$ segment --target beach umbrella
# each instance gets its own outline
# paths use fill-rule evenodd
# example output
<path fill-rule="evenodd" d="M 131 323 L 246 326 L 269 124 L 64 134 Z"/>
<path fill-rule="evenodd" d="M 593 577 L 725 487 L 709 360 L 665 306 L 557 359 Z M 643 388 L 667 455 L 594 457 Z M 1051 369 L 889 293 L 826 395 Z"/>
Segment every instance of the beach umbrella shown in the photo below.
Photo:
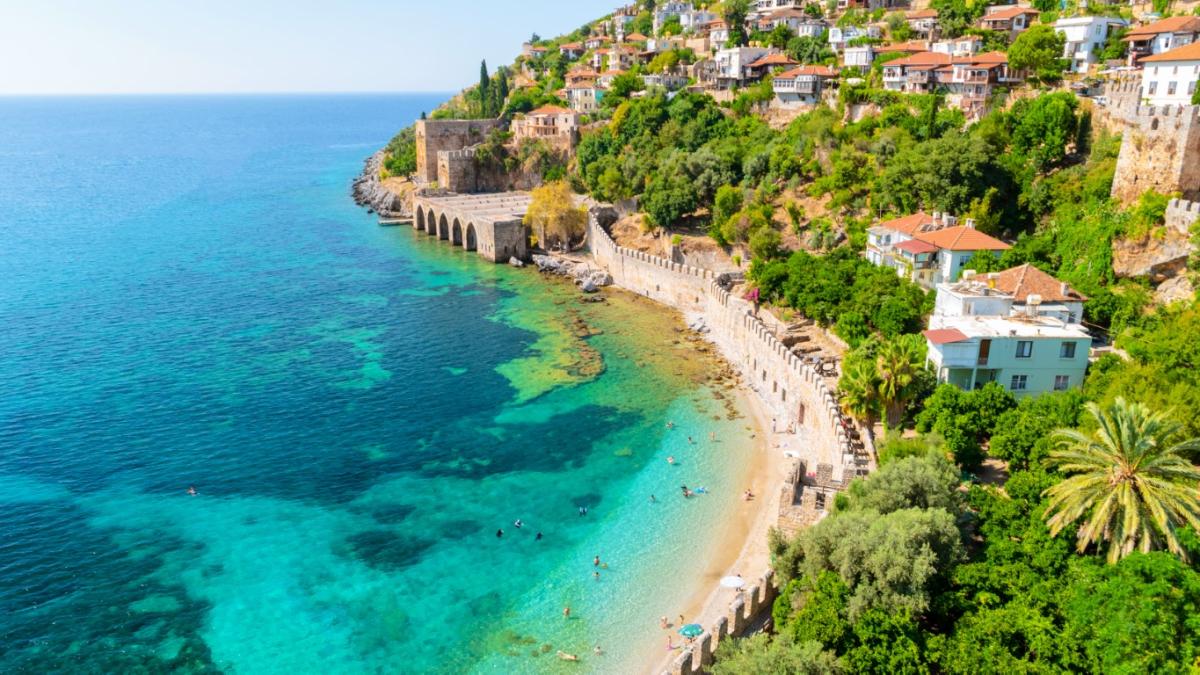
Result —
<path fill-rule="evenodd" d="M 744 587 L 746 582 L 741 576 L 727 576 L 721 579 L 720 584 L 723 587 L 736 589 Z"/>
<path fill-rule="evenodd" d="M 704 632 L 701 625 L 693 623 L 694 624 L 687 624 L 681 627 L 679 631 L 679 634 L 686 638 L 696 638 Z"/>

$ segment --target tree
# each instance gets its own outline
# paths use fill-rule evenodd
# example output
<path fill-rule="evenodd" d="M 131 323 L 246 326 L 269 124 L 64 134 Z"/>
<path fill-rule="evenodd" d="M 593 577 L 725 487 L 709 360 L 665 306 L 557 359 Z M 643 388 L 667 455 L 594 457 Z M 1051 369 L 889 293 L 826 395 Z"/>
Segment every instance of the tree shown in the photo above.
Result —
<path fill-rule="evenodd" d="M 1035 169 L 1040 172 L 1064 159 L 1067 146 L 1075 140 L 1079 122 L 1076 112 L 1078 104 L 1076 97 L 1068 92 L 1055 92 L 1042 95 L 1034 99 L 1021 99 L 1014 104 L 1011 114 L 1013 120 L 1012 145 L 1014 151 L 1029 158 Z"/>
<path fill-rule="evenodd" d="M 852 483 L 849 493 L 851 509 L 870 509 L 884 514 L 908 508 L 930 509 L 935 508 L 955 513 L 961 510 L 961 498 L 958 492 L 960 480 L 957 468 L 937 451 L 924 450 L 924 454 L 892 461 L 882 466 L 870 476 L 870 480 Z"/>
<path fill-rule="evenodd" d="M 747 43 L 746 21 L 749 10 L 749 0 L 726 0 L 723 4 L 723 18 L 729 29 L 729 42 L 727 46 L 743 46 Z"/>
<path fill-rule="evenodd" d="M 587 221 L 587 212 L 583 207 L 575 205 L 575 199 L 568 184 L 564 181 L 555 181 L 534 189 L 531 195 L 531 202 L 524 218 L 524 223 L 536 230 L 539 244 L 545 248 L 550 246 L 552 242 L 569 245 L 583 236 Z"/>
<path fill-rule="evenodd" d="M 926 345 L 922 337 L 914 334 L 905 334 L 885 342 L 880 346 L 876 358 L 876 369 L 879 382 L 879 399 L 885 410 L 887 423 L 890 427 L 899 424 L 910 391 L 917 378 L 917 374 L 924 366 Z"/>
<path fill-rule="evenodd" d="M 1180 425 L 1142 405 L 1118 398 L 1105 409 L 1090 401 L 1085 408 L 1098 427 L 1089 434 L 1075 429 L 1061 429 L 1054 433 L 1060 447 L 1051 453 L 1048 464 L 1070 476 L 1047 490 L 1047 523 L 1053 536 L 1083 519 L 1077 535 L 1077 549 L 1083 553 L 1089 546 L 1109 542 L 1107 559 L 1113 563 L 1136 550 L 1146 552 L 1164 546 L 1185 561 L 1188 555 L 1179 542 L 1178 529 L 1187 525 L 1200 531 L 1200 498 L 1196 495 L 1200 482 L 1200 470 L 1182 457 L 1180 453 L 1200 447 L 1200 438 L 1177 443 Z"/>
<path fill-rule="evenodd" d="M 1033 78 L 1048 83 L 1060 80 L 1067 61 L 1062 58 L 1065 42 L 1065 35 L 1056 31 L 1052 25 L 1038 23 L 1017 36 L 1008 50 L 1009 66 L 1015 70 L 1027 70 L 1033 72 Z"/>
<path fill-rule="evenodd" d="M 487 117 L 491 115 L 491 101 L 489 89 L 490 81 L 486 60 L 482 60 L 480 68 L 480 78 L 477 93 L 479 101 L 480 116 Z"/>
<path fill-rule="evenodd" d="M 775 673 L 793 675 L 838 675 L 843 671 L 835 655 L 823 650 L 821 643 L 811 641 L 796 643 L 784 635 L 773 640 L 767 635 L 761 633 L 753 637 L 741 639 L 735 638 L 724 639 L 719 643 L 715 656 L 716 662 L 711 669 L 712 675 L 740 675 L 744 673 Z"/>
<path fill-rule="evenodd" d="M 861 422 L 869 435 L 879 414 L 880 403 L 878 375 L 873 363 L 863 360 L 847 363 L 838 383 L 841 404 L 846 413 Z"/>
<path fill-rule="evenodd" d="M 770 261 L 778 258 L 783 254 L 782 243 L 782 237 L 778 231 L 768 226 L 760 228 L 751 235 L 749 242 L 750 250 L 754 260 Z"/>

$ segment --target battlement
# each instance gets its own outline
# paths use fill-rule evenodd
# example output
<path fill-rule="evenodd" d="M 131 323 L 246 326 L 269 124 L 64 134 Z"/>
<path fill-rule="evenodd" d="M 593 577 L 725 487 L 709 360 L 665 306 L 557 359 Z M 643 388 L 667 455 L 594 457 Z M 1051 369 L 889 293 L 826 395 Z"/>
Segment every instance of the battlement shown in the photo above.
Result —
<path fill-rule="evenodd" d="M 1125 119 L 1125 131 L 1113 183 L 1112 196 L 1125 203 L 1132 203 L 1144 192 L 1152 189 L 1162 194 L 1179 193 L 1186 200 L 1200 200 L 1200 105 L 1168 105 L 1164 106 L 1137 106 Z"/>
<path fill-rule="evenodd" d="M 480 143 L 494 130 L 505 130 L 504 120 L 494 119 L 474 119 L 472 120 L 421 120 L 416 123 L 415 129 L 418 181 L 427 184 L 438 180 L 438 163 L 442 152 L 460 151 Z"/>
<path fill-rule="evenodd" d="M 1177 231 L 1185 235 L 1189 234 L 1191 228 L 1200 218 L 1200 202 L 1175 198 L 1170 200 L 1164 215 L 1165 225 L 1169 228 Z"/>

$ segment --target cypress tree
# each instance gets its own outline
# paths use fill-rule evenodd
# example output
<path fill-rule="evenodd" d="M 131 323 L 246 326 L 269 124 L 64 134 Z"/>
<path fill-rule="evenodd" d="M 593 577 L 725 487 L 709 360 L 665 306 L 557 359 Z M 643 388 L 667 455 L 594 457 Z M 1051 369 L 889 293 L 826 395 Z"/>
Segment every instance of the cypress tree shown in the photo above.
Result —
<path fill-rule="evenodd" d="M 486 117 L 490 116 L 490 103 L 489 90 L 490 80 L 487 67 L 486 60 L 482 60 L 480 70 L 480 80 L 478 90 L 478 96 L 481 116 Z"/>

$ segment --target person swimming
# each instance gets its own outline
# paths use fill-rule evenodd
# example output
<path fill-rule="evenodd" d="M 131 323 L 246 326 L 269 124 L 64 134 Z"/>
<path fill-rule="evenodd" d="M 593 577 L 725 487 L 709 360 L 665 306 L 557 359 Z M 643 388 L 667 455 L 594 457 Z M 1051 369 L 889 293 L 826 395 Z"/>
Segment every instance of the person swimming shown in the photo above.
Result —
<path fill-rule="evenodd" d="M 535 537 L 535 541 L 539 541 L 543 539 L 543 535 L 541 532 L 537 532 L 536 536 Z"/>
<path fill-rule="evenodd" d="M 498 529 L 496 533 L 496 537 L 498 538 L 502 538 L 504 533 L 502 529 Z"/>
<path fill-rule="evenodd" d="M 523 526 L 523 523 L 521 519 L 518 519 L 514 521 L 514 526 L 519 529 Z"/>
<path fill-rule="evenodd" d="M 191 496 L 196 496 L 197 492 L 194 486 L 189 486 L 187 490 L 187 493 Z"/>

